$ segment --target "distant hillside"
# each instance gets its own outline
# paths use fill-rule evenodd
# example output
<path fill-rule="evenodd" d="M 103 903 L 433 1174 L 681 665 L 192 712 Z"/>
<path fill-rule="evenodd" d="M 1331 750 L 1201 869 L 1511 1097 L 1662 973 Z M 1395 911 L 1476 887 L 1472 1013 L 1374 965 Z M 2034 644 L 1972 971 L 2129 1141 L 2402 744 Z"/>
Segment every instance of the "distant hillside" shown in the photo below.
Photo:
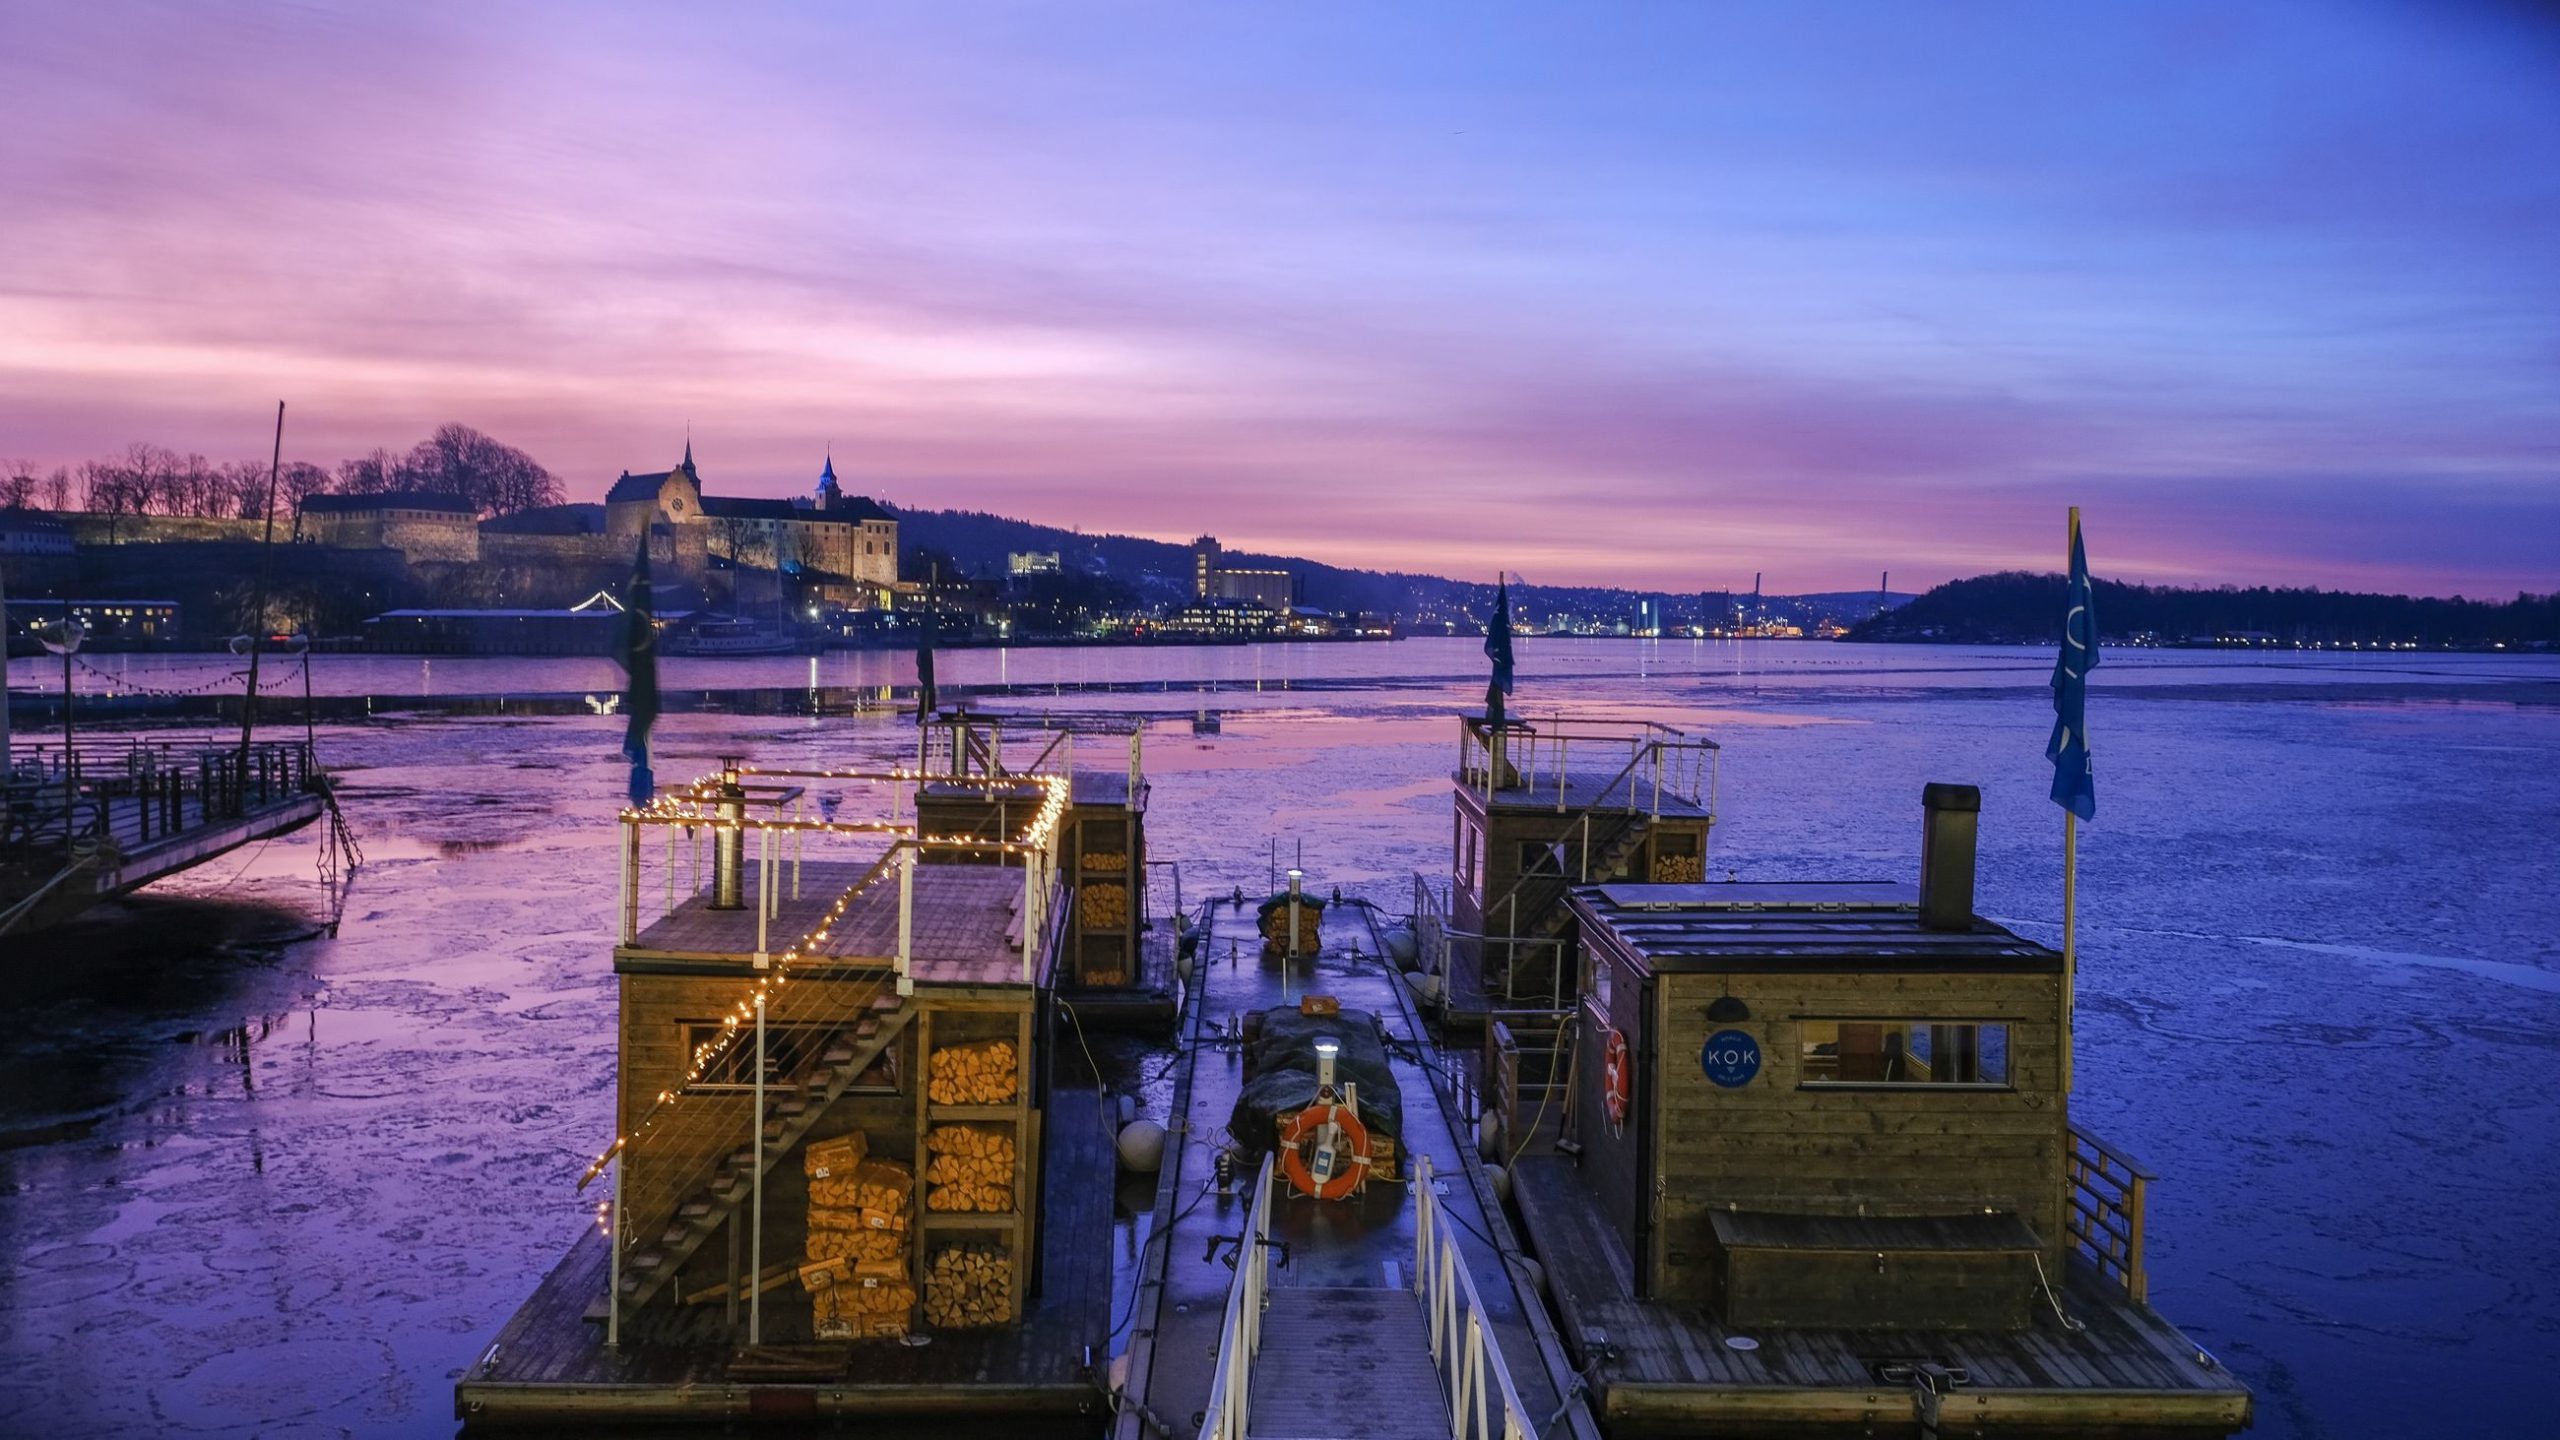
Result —
<path fill-rule="evenodd" d="M 2126 585 L 2094 578 L 2094 603 L 2102 639 L 2121 643 L 2143 637 L 2161 643 L 2206 643 L 2241 637 L 2281 644 L 2468 646 L 2549 646 L 2560 641 L 2560 594 L 2493 602 L 2271 587 L 2196 589 Z M 2037 643 L 2054 641 L 2059 635 L 2066 581 L 2059 574 L 2004 572 L 1943 584 L 1901 607 L 1853 626 L 1847 640 L 1880 642 Z"/>
<path fill-rule="evenodd" d="M 990 579 L 1003 574 L 1011 552 L 1058 552 L 1063 568 L 1108 576 L 1155 605 L 1179 601 L 1192 591 L 1192 560 L 1188 545 L 1110 534 L 1088 534 L 981 512 L 892 508 L 901 522 L 901 544 L 950 557 L 967 575 Z M 1480 619 L 1490 609 L 1493 585 L 1409 572 L 1382 572 L 1339 567 L 1297 557 L 1228 550 L 1225 563 L 1236 568 L 1284 568 L 1299 577 L 1301 603 L 1324 609 L 1399 616 L 1409 621 L 1463 623 Z M 1726 603 L 1725 592 L 1714 592 L 1719 603 L 1711 608 L 1700 591 L 1672 593 L 1605 587 L 1519 585 L 1512 590 L 1516 616 L 1526 626 L 1558 616 L 1613 616 L 1633 620 L 1642 601 L 1659 602 L 1671 623 L 1688 623 Z M 1835 616 L 1845 621 L 1873 614 L 1879 605 L 1904 604 L 1910 595 L 1842 592 L 1816 595 L 1763 597 L 1768 617 L 1807 624 Z"/>

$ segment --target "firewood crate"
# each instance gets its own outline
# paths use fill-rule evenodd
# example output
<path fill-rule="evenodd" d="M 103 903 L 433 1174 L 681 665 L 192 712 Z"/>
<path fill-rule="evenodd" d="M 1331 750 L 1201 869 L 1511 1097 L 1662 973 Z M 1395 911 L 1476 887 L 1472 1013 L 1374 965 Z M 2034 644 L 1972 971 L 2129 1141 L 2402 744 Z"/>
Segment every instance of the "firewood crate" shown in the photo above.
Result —
<path fill-rule="evenodd" d="M 926 1326 L 936 1329 L 982 1328 L 1013 1324 L 1018 1317 L 1016 1307 L 1017 1279 L 1011 1243 L 1004 1236 L 938 1242 L 926 1254 L 924 1312 Z"/>

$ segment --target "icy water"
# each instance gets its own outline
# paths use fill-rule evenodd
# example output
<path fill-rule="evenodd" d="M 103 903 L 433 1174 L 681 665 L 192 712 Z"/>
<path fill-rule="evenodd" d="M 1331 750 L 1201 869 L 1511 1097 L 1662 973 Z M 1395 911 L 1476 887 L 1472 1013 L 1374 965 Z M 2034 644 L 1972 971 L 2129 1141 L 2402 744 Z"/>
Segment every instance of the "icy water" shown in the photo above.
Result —
<path fill-rule="evenodd" d="M 608 941 L 616 721 L 396 715 L 403 697 L 609 690 L 612 671 L 590 662 L 320 659 L 315 689 L 383 696 L 386 719 L 322 733 L 371 857 L 340 939 L 270 946 L 314 901 L 308 838 L 234 856 L 77 931 L 3 942 L 15 1020 L 0 1087 L 0 1434 L 446 1435 L 452 1383 L 595 1210 L 572 1182 L 606 1136 L 613 1059 Z M 2260 1436 L 2548 1434 L 2540 1390 L 2560 1366 L 2560 1106 L 2560 661 L 2492 657 L 2254 656 L 2120 651 L 2098 673 L 2099 822 L 2083 831 L 2079 1118 L 2153 1169 L 2152 1298 L 2258 1391 Z M 1762 878 L 1914 875 L 1922 783 L 1953 779 L 1985 787 L 1982 910 L 2044 939 L 2059 918 L 2059 813 L 2045 800 L 2043 654 L 1819 645 L 1526 642 L 1520 706 L 1646 717 L 1713 733 L 1725 746 L 1714 870 Z M 1041 688 L 990 706 L 1148 712 L 1155 854 L 1181 860 L 1187 893 L 1262 884 L 1275 838 L 1316 877 L 1403 909 L 1410 871 L 1444 864 L 1454 709 L 1482 696 L 1473 641 L 1383 645 L 946 655 L 946 683 Z M 889 719 L 683 716 L 662 725 L 661 776 L 685 777 L 726 751 L 779 760 L 890 752 L 910 734 Z M 698 662 L 670 684 L 775 688 L 903 684 L 905 656 Z M 186 656 L 117 661 L 131 682 L 164 684 L 229 662 Z M 1197 710 L 1220 712 L 1221 733 L 1193 735 Z"/>

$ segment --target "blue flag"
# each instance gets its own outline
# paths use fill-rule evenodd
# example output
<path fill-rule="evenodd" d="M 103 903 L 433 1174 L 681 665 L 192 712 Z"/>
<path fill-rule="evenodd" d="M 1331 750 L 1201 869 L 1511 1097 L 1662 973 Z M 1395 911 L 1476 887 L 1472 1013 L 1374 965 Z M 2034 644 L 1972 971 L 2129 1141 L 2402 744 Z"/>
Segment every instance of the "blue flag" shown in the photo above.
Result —
<path fill-rule="evenodd" d="M 631 764 L 629 795 L 632 805 L 647 806 L 654 797 L 654 777 L 649 764 L 649 734 L 660 709 L 656 662 L 657 630 L 654 621 L 654 594 L 647 535 L 642 534 L 634 571 L 626 588 L 616 655 L 627 675 L 623 710 L 628 722 L 622 749 Z"/>
<path fill-rule="evenodd" d="M 1487 702 L 1488 716 L 1497 724 L 1501 723 L 1503 698 L 1515 691 L 1513 639 L 1506 579 L 1498 579 L 1496 603 L 1487 625 L 1484 652 L 1492 666 Z"/>
<path fill-rule="evenodd" d="M 2095 800 L 2093 764 L 2086 729 L 2087 673 L 2099 663 L 2092 588 L 2076 512 L 2072 518 L 2064 634 L 2051 682 L 2056 720 L 2047 748 L 2047 757 L 2055 765 L 2050 798 L 2083 820 L 2094 819 Z"/>

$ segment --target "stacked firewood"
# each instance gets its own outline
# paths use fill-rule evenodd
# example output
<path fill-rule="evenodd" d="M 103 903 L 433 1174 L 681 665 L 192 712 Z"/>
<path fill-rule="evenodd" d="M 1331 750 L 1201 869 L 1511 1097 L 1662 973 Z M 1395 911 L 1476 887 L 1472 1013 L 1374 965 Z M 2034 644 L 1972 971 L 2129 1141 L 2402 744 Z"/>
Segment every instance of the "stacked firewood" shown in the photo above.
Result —
<path fill-rule="evenodd" d="M 1657 855 L 1652 864 L 1652 880 L 1656 883 L 1699 883 L 1704 879 L 1704 856 Z"/>
<path fill-rule="evenodd" d="M 811 1295 L 815 1334 L 828 1339 L 887 1337 L 906 1334 L 916 1297 L 909 1270 L 908 1231 L 913 1175 L 908 1165 L 869 1156 L 867 1136 L 858 1131 L 809 1145 L 803 1155 L 810 1189 L 806 1257 L 798 1278 Z"/>
<path fill-rule="evenodd" d="M 1303 903 L 1298 906 L 1298 938 L 1294 948 L 1301 954 L 1317 953 L 1321 947 L 1321 910 L 1317 904 Z M 1288 947 L 1290 906 L 1282 904 L 1273 907 L 1261 920 L 1261 932 L 1268 943 L 1275 947 Z"/>
<path fill-rule="evenodd" d="M 1096 875 L 1117 875 L 1126 872 L 1129 856 L 1124 852 L 1083 852 L 1080 857 L 1081 872 L 1088 877 Z"/>
<path fill-rule="evenodd" d="M 997 1040 L 978 1044 L 937 1046 L 928 1066 L 928 1096 L 933 1103 L 943 1105 L 1002 1104 L 1011 1102 L 1019 1092 L 1020 1079 L 1016 1049 L 1010 1041 Z"/>
<path fill-rule="evenodd" d="M 812 1211 L 860 1211 L 870 1215 L 903 1218 L 912 1189 L 913 1176 L 909 1166 L 894 1161 L 867 1159 L 854 1166 L 850 1173 L 827 1177 L 812 1176 L 809 1183 Z M 864 1221 L 866 1228 L 886 1229 L 903 1228 L 873 1221 Z"/>
<path fill-rule="evenodd" d="M 996 1247 L 955 1245 L 937 1251 L 928 1262 L 925 1301 L 926 1323 L 939 1328 L 962 1328 L 1001 1325 L 1013 1322 L 1013 1261 Z"/>
<path fill-rule="evenodd" d="M 1127 885 L 1121 883 L 1089 881 L 1077 893 L 1081 927 L 1089 931 L 1104 931 L 1120 929 L 1127 923 L 1129 912 Z"/>
<path fill-rule="evenodd" d="M 1014 1208 L 1013 1176 L 1015 1161 L 1015 1142 L 1011 1135 L 992 1127 L 953 1124 L 933 1127 L 927 1135 L 927 1210 L 938 1212 L 1010 1213 Z"/>

